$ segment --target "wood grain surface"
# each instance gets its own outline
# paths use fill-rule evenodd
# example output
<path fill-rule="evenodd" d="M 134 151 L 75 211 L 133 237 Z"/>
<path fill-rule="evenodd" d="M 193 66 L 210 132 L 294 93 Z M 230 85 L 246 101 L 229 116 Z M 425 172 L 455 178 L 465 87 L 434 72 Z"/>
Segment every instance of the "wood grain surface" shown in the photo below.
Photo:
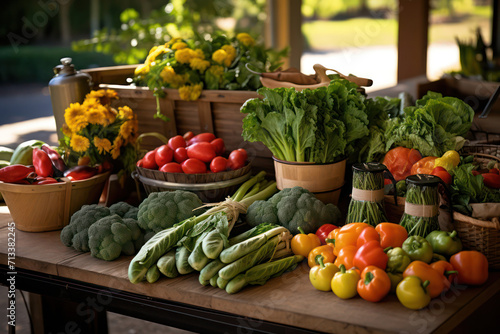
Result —
<path fill-rule="evenodd" d="M 154 284 L 145 283 L 133 284 L 128 281 L 127 272 L 131 257 L 122 257 L 114 261 L 108 262 L 94 258 L 88 253 L 80 253 L 63 245 L 59 238 L 60 231 L 40 233 L 31 233 L 16 231 L 16 267 L 22 268 L 82 281 L 106 287 L 230 313 L 242 316 L 242 322 L 247 317 L 284 324 L 317 331 L 351 333 L 416 333 L 447 332 L 493 296 L 500 291 L 500 272 L 491 272 L 488 282 L 480 287 L 456 286 L 445 294 L 433 300 L 428 308 L 418 311 L 414 311 L 404 308 L 393 294 L 378 303 L 370 303 L 358 297 L 348 300 L 341 300 L 332 293 L 316 291 L 308 280 L 308 267 L 306 263 L 301 263 L 296 270 L 269 281 L 264 286 L 248 286 L 239 293 L 231 296 L 222 290 L 209 286 L 202 286 L 198 281 L 198 275 L 194 273 L 173 279 L 163 277 Z M 11 218 L 4 206 L 0 208 L 0 239 L 3 246 L 9 232 L 5 227 Z M 0 252 L 0 264 L 6 264 L 6 247 L 2 246 Z"/>

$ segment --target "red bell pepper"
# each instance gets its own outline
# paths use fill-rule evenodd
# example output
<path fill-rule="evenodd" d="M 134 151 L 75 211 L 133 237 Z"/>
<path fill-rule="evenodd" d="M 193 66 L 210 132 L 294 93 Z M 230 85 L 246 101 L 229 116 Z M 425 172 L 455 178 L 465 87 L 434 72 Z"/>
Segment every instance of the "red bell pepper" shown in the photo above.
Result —
<path fill-rule="evenodd" d="M 38 185 L 51 184 L 59 182 L 55 179 L 51 177 L 37 177 L 33 183 L 34 185 Z"/>
<path fill-rule="evenodd" d="M 0 181 L 8 183 L 14 183 L 23 180 L 31 174 L 35 172 L 35 167 L 29 167 L 19 164 L 14 165 L 7 166 L 0 169 Z"/>
<path fill-rule="evenodd" d="M 57 151 L 53 149 L 48 145 L 44 143 L 41 147 L 41 148 L 49 157 L 53 165 L 58 171 L 63 172 L 67 169 L 66 165 L 61 157 Z"/>
<path fill-rule="evenodd" d="M 316 232 L 316 234 L 320 240 L 322 245 L 326 245 L 326 241 L 325 240 L 330 232 L 338 227 L 332 224 L 324 224 L 318 228 Z"/>
<path fill-rule="evenodd" d="M 33 151 L 33 164 L 37 175 L 43 177 L 47 177 L 52 176 L 54 171 L 53 168 L 52 162 L 50 158 L 46 152 L 38 148 L 34 148 Z"/>
<path fill-rule="evenodd" d="M 483 173 L 485 174 L 481 174 L 484 180 L 484 183 L 487 187 L 495 189 L 500 189 L 500 176 L 499 174 L 491 173 Z"/>
<path fill-rule="evenodd" d="M 444 168 L 440 166 L 433 168 L 431 175 L 433 175 L 439 177 L 445 184 L 450 185 L 452 182 L 452 178 L 448 171 Z"/>
<path fill-rule="evenodd" d="M 458 273 L 458 284 L 475 285 L 479 285 L 483 284 L 487 281 L 488 277 L 488 261 L 485 255 L 477 251 L 472 250 L 470 251 L 462 251 L 453 255 L 450 259 L 450 263 Z"/>
<path fill-rule="evenodd" d="M 87 179 L 95 175 L 96 175 L 98 170 L 94 167 L 86 166 L 76 166 L 69 169 L 64 172 L 64 176 L 68 178 L 73 181 L 82 180 Z"/>
<path fill-rule="evenodd" d="M 354 257 L 353 262 L 354 266 L 361 270 L 368 266 L 375 266 L 385 271 L 387 265 L 388 259 L 388 255 L 386 254 L 378 241 L 372 240 L 361 246 L 357 251 Z"/>
<path fill-rule="evenodd" d="M 380 241 L 380 237 L 378 233 L 374 227 L 370 226 L 368 226 L 360 233 L 356 242 L 356 245 L 358 248 L 372 240 L 379 242 Z"/>

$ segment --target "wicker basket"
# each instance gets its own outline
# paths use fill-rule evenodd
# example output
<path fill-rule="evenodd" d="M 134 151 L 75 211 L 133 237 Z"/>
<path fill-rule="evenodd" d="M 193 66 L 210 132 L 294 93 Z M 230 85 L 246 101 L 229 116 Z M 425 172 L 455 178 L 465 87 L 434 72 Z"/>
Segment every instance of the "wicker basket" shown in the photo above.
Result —
<path fill-rule="evenodd" d="M 250 178 L 251 174 L 251 165 L 249 162 L 246 166 L 237 170 L 215 173 L 194 174 L 174 173 L 169 173 L 138 167 L 137 166 L 136 172 L 132 175 L 136 181 L 142 183 L 148 195 L 152 192 L 182 190 L 191 191 L 197 194 L 203 202 L 215 202 L 220 201 L 234 193 L 240 184 Z"/>
<path fill-rule="evenodd" d="M 41 232 L 61 229 L 68 224 L 72 214 L 78 210 L 84 205 L 98 203 L 100 197 L 106 182 L 109 177 L 109 172 L 97 175 L 85 180 L 71 182 L 69 179 L 54 184 L 38 185 L 27 185 L 6 183 L 0 182 L 0 190 L 8 207 L 17 229 L 28 232 Z"/>

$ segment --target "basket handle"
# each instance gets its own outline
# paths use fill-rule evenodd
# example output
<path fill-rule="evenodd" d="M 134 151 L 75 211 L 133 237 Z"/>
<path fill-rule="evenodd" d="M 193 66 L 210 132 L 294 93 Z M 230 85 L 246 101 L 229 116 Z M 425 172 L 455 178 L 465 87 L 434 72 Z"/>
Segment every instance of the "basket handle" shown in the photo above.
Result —
<path fill-rule="evenodd" d="M 364 86 L 368 87 L 372 85 L 373 81 L 370 79 L 358 77 L 351 75 L 346 76 L 341 73 L 338 71 L 333 69 L 329 69 L 319 64 L 315 64 L 313 67 L 316 73 L 316 75 L 320 82 L 330 82 L 331 80 L 325 72 L 329 70 L 337 73 L 342 78 L 354 83 L 359 86 Z"/>

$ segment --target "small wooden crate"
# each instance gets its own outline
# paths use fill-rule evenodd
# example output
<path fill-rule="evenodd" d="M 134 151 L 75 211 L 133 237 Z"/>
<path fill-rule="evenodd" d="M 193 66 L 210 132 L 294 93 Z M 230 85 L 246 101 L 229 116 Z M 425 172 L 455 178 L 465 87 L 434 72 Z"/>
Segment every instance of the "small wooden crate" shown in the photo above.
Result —
<path fill-rule="evenodd" d="M 173 89 L 165 89 L 166 96 L 160 99 L 160 112 L 169 118 L 168 123 L 153 117 L 157 109 L 156 98 L 147 87 L 137 87 L 127 84 L 127 78 L 132 78 L 134 70 L 137 65 L 127 65 L 84 70 L 87 74 L 91 74 L 95 89 L 114 89 L 118 94 L 119 98 L 118 105 L 128 105 L 137 114 L 139 123 L 139 133 L 157 132 L 169 137 L 191 131 L 195 133 L 210 132 L 223 139 L 227 150 L 229 151 L 239 148 L 245 148 L 253 167 L 274 174 L 271 151 L 261 143 L 252 143 L 244 141 L 242 137 L 242 121 L 246 114 L 239 113 L 241 106 L 249 99 L 258 97 L 257 93 L 253 91 L 204 90 L 197 101 L 185 101 L 181 99 L 177 90 Z M 145 138 L 140 146 L 147 149 L 153 149 L 162 143 L 153 138 Z"/>
<path fill-rule="evenodd" d="M 69 179 L 54 184 L 38 185 L 27 185 L 6 183 L 0 182 L 0 190 L 8 207 L 17 229 L 28 232 L 41 232 L 61 229 L 68 224 L 72 214 L 81 208 L 84 204 L 93 204 L 98 203 L 105 184 L 109 177 L 109 172 L 84 180 L 71 182 Z"/>

